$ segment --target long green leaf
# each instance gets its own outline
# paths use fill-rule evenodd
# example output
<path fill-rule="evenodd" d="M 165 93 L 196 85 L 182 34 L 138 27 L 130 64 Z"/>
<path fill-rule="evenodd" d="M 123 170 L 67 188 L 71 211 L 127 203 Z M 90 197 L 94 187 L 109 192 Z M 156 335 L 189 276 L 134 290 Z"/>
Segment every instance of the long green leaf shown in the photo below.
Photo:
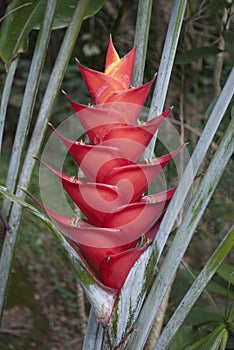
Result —
<path fill-rule="evenodd" d="M 77 6 L 70 24 L 67 30 L 61 47 L 49 82 L 45 94 L 40 110 L 25 160 L 23 166 L 19 181 L 19 185 L 26 189 L 28 188 L 31 178 L 35 162 L 32 157 L 38 154 L 46 129 L 47 123 L 53 108 L 56 96 L 72 51 L 83 20 L 84 13 L 88 5 L 89 0 L 80 0 Z M 0 278 L 1 282 L 0 289 L 0 315 L 2 315 L 7 292 L 7 287 L 9 275 L 13 259 L 22 212 L 22 207 L 15 202 L 12 207 L 9 223 L 13 231 L 13 234 L 7 234 L 5 238 L 0 261 Z M 16 193 L 19 197 L 24 198 L 24 194 L 19 189 Z"/>
<path fill-rule="evenodd" d="M 175 60 L 175 64 L 178 64 L 182 65 L 190 63 L 195 60 L 202 58 L 206 58 L 211 56 L 215 56 L 222 51 L 216 47 L 209 46 L 211 47 L 204 47 L 194 48 L 185 52 L 181 53 L 177 55 Z"/>
<path fill-rule="evenodd" d="M 201 349 L 201 344 L 203 350 L 219 350 L 223 349 L 223 344 L 227 338 L 227 334 L 228 334 L 224 324 L 221 324 L 212 331 L 211 333 L 204 337 L 196 341 L 196 342 L 189 346 L 184 349 L 187 350 L 197 350 Z M 222 348 L 219 348 L 221 344 Z"/>
<path fill-rule="evenodd" d="M 168 252 L 156 278 L 151 289 L 138 320 L 138 326 L 141 330 L 141 333 L 135 332 L 132 338 L 131 345 L 134 349 L 140 349 L 147 337 L 152 323 L 154 322 L 154 318 L 158 311 L 169 286 L 178 267 L 192 237 L 198 223 L 216 187 L 224 169 L 234 150 L 234 142 L 233 138 L 234 132 L 234 120 L 232 120 L 215 155 L 210 164 L 205 176 L 202 180 L 198 189 L 186 213 L 183 221 L 177 232 L 172 244 Z M 178 204 L 170 210 L 177 209 Z M 171 328 L 171 330 L 174 336 L 174 328 Z M 164 348 L 159 346 L 157 350 Z"/>
<path fill-rule="evenodd" d="M 222 264 L 222 266 L 218 269 L 217 274 L 225 281 L 233 285 L 234 285 L 234 266 L 229 264 Z"/>
<path fill-rule="evenodd" d="M 1 98 L 0 115 L 0 155 L 1 153 L 2 141 L 3 137 L 4 127 L 5 123 L 6 115 L 9 99 L 13 81 L 18 62 L 18 59 L 17 59 L 13 61 L 9 68 L 4 86 L 4 87 Z"/>
<path fill-rule="evenodd" d="M 4 19 L 0 33 L 0 57 L 8 64 L 18 53 L 27 51 L 28 47 L 28 36 L 33 29 L 40 29 L 43 21 L 44 14 L 48 1 L 44 0 L 13 0 L 8 7 L 6 14 L 9 13 Z M 53 25 L 53 29 L 61 28 L 68 26 L 74 13 L 77 4 L 77 0 L 67 0 L 69 1 L 58 0 Z M 91 0 L 83 18 L 88 18 L 98 12 L 106 0 Z M 51 1 L 52 4 L 54 0 Z"/>

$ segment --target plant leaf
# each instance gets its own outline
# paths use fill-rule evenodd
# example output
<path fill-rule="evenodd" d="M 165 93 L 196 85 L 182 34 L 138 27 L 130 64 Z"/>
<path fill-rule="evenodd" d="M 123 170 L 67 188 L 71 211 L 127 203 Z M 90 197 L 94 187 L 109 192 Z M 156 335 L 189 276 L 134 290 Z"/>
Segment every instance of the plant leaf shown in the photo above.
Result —
<path fill-rule="evenodd" d="M 233 286 L 234 284 L 234 267 L 232 265 L 226 264 L 222 264 L 218 270 L 217 269 L 217 274 L 221 277 L 227 282 L 232 284 Z"/>
<path fill-rule="evenodd" d="M 211 0 L 208 4 L 206 10 L 209 17 L 211 17 L 215 15 L 220 10 L 225 8 L 229 8 L 231 5 L 231 3 L 229 3 L 226 1 L 215 0 Z"/>
<path fill-rule="evenodd" d="M 11 60 L 19 53 L 27 51 L 28 47 L 28 36 L 33 29 L 40 29 L 42 23 L 47 2 L 46 0 L 33 0 L 29 1 L 25 0 L 13 0 L 7 8 L 6 15 L 1 28 L 0 35 L 0 58 L 8 65 Z M 59 0 L 57 6 L 55 13 L 55 17 L 53 25 L 53 29 L 62 28 L 68 26 L 77 4 L 77 0 L 73 0 L 65 1 Z M 90 0 L 84 19 L 90 17 L 100 10 L 103 5 L 105 0 Z"/>
<path fill-rule="evenodd" d="M 206 336 L 198 340 L 190 346 L 186 347 L 185 350 L 196 350 L 200 349 L 207 350 L 218 350 L 223 337 L 227 331 L 226 332 L 225 326 L 226 325 L 222 324 L 217 327 L 210 333 Z M 202 348 L 199 346 L 203 345 Z"/>
<path fill-rule="evenodd" d="M 201 338 L 203 333 L 198 329 L 193 328 L 195 327 L 190 327 L 186 326 L 184 327 L 183 327 L 177 332 L 172 341 L 170 344 L 170 350 L 174 350 L 183 349 L 187 347 L 197 340 L 199 338 Z"/>
<path fill-rule="evenodd" d="M 45 221 L 45 219 L 49 219 L 46 216 L 35 207 L 32 205 L 28 203 L 22 199 L 18 197 L 17 197 L 9 191 L 3 186 L 0 185 L 0 194 L 4 197 L 10 201 L 15 202 L 28 209 L 36 215 L 36 216 Z"/>
<path fill-rule="evenodd" d="M 53 28 L 54 29 L 62 28 L 68 26 L 69 23 L 74 12 L 74 10 L 77 4 L 77 0 L 70 0 L 68 1 L 58 0 L 58 3 L 57 8 L 55 14 L 55 18 Z M 103 5 L 105 1 L 106 0 L 90 0 L 89 3 L 88 7 L 85 14 L 84 19 L 86 19 L 93 16 L 94 15 L 100 10 Z M 38 28 L 35 29 L 39 29 L 39 26 Z"/>
<path fill-rule="evenodd" d="M 226 297 L 227 295 L 227 285 L 225 285 L 219 281 L 214 279 L 207 285 L 207 290 L 210 292 L 212 292 L 219 295 L 219 296 L 223 296 Z M 234 291 L 230 290 L 229 295 L 230 293 L 230 297 L 234 298 Z"/>
<path fill-rule="evenodd" d="M 234 33 L 231 31 L 226 31 L 223 36 L 224 36 L 226 50 L 227 50 L 230 56 L 231 63 L 234 64 L 234 44 L 233 46 L 234 38 Z"/>
<path fill-rule="evenodd" d="M 216 47 L 212 46 L 209 46 L 205 47 L 197 47 L 179 54 L 176 56 L 175 63 L 178 64 L 182 65 L 190 63 L 198 59 L 205 58 L 212 56 L 214 56 L 221 52 L 221 50 Z"/>
<path fill-rule="evenodd" d="M 186 322 L 193 324 L 195 324 L 200 327 L 211 323 L 211 321 L 215 323 L 222 322 L 223 320 L 222 314 L 217 312 L 218 311 L 210 310 L 206 309 L 203 304 L 199 306 L 195 305 L 190 312 L 186 318 Z"/>
<path fill-rule="evenodd" d="M 220 350 L 220 346 L 222 342 L 223 337 L 227 337 L 227 331 L 224 324 L 221 324 L 213 330 L 214 331 L 207 336 L 207 341 L 204 345 L 204 350 Z"/>

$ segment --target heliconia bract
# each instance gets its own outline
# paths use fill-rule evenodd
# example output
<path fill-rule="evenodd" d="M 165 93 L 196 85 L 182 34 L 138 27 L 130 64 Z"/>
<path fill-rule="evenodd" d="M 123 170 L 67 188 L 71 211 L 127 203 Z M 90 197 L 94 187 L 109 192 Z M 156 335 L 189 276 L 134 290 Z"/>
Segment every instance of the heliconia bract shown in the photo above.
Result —
<path fill-rule="evenodd" d="M 84 178 L 66 175 L 45 162 L 41 161 L 61 182 L 64 189 L 82 212 L 85 218 L 69 218 L 54 212 L 38 201 L 55 223 L 68 241 L 80 256 L 85 259 L 89 267 L 101 283 L 113 289 L 120 290 L 131 268 L 139 257 L 147 248 L 155 237 L 161 220 L 166 208 L 175 192 L 175 188 L 153 195 L 144 195 L 146 191 L 170 160 L 182 150 L 183 146 L 166 155 L 146 161 L 140 159 L 151 139 L 163 120 L 169 115 L 171 109 L 167 110 L 159 116 L 147 122 L 137 123 L 137 119 L 142 109 L 149 91 L 155 79 L 139 87 L 130 87 L 136 49 L 134 48 L 122 58 L 119 57 L 110 38 L 106 59 L 104 73 L 84 67 L 78 60 L 77 63 L 93 102 L 92 106 L 88 106 L 72 101 L 65 92 L 65 96 L 73 108 L 91 143 L 74 141 L 66 138 L 60 134 L 51 126 L 53 130 L 67 149 L 84 174 Z"/>

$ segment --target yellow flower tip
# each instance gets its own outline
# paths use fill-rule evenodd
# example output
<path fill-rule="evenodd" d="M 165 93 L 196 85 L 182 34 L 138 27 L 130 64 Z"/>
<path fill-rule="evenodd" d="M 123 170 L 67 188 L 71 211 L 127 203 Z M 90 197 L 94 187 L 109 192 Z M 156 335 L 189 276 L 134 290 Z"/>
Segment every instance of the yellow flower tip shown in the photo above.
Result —
<path fill-rule="evenodd" d="M 153 163 L 153 159 L 151 158 L 144 158 L 146 164 L 151 165 L 155 164 Z"/>
<path fill-rule="evenodd" d="M 118 60 L 117 58 L 114 62 L 107 66 L 104 72 L 106 74 L 111 74 L 111 73 L 114 69 L 118 67 L 120 59 L 118 55 Z"/>
<path fill-rule="evenodd" d="M 66 96 L 68 94 L 63 90 L 60 91 Z"/>
<path fill-rule="evenodd" d="M 74 176 L 70 176 L 70 181 L 73 183 L 77 182 L 76 181 L 76 177 Z"/>
<path fill-rule="evenodd" d="M 148 198 L 149 202 L 149 203 L 154 204 L 158 203 L 157 202 L 156 198 L 152 197 L 150 197 Z"/>
<path fill-rule="evenodd" d="M 80 63 L 81 62 L 77 59 L 79 58 L 75 58 L 76 63 Z"/>
<path fill-rule="evenodd" d="M 147 237 L 146 244 L 146 245 L 150 245 L 152 243 L 152 239 L 148 238 Z"/>
<path fill-rule="evenodd" d="M 79 224 L 80 218 L 71 218 L 70 222 L 69 223 L 70 226 L 79 227 Z"/>
<path fill-rule="evenodd" d="M 118 67 L 120 60 L 120 58 L 114 46 L 111 35 L 110 38 L 109 43 L 106 56 L 105 68 L 104 73 L 107 74 L 111 74 L 112 70 Z"/>
<path fill-rule="evenodd" d="M 138 118 L 137 123 L 137 125 L 141 126 L 146 124 L 145 123 L 143 120 L 139 120 Z"/>
<path fill-rule="evenodd" d="M 47 123 L 50 128 L 54 131 L 55 131 L 55 128 L 52 123 L 49 122 Z"/>

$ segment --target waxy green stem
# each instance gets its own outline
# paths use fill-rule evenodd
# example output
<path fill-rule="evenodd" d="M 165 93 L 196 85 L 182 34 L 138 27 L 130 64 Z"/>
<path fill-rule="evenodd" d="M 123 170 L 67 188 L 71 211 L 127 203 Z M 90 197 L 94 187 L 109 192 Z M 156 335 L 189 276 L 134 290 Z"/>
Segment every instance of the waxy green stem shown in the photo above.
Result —
<path fill-rule="evenodd" d="M 150 110 L 148 118 L 150 120 L 162 113 L 168 89 L 171 74 L 174 62 L 176 52 L 181 30 L 182 25 L 187 2 L 187 0 L 175 0 L 172 10 L 170 19 L 163 51 L 161 56 L 160 63 L 155 86 L 153 97 L 151 103 Z M 144 157 L 147 158 L 153 158 L 154 151 L 157 133 L 152 139 L 145 152 Z"/>
<path fill-rule="evenodd" d="M 149 31 L 150 23 L 152 8 L 152 0 L 139 0 L 136 26 L 134 42 L 134 46 L 137 46 L 136 54 L 135 59 L 134 66 L 133 75 L 131 83 L 134 86 L 138 86 L 142 85 L 143 81 L 146 58 L 148 43 Z"/>
<path fill-rule="evenodd" d="M 18 62 L 18 58 L 15 59 L 15 60 L 11 62 L 4 86 L 4 87 L 1 100 L 0 113 L 0 153 L 1 155 L 1 151 L 3 136 L 5 121 L 7 109 L 8 104 L 13 81 Z"/>
<path fill-rule="evenodd" d="M 166 349 L 170 343 L 171 340 L 182 324 L 195 303 L 198 299 L 205 288 L 225 258 L 234 246 L 234 227 L 233 226 L 229 232 L 226 235 L 201 272 L 196 279 L 186 295 L 184 297 L 166 326 L 163 331 L 156 344 L 153 350 L 157 350 Z"/>

